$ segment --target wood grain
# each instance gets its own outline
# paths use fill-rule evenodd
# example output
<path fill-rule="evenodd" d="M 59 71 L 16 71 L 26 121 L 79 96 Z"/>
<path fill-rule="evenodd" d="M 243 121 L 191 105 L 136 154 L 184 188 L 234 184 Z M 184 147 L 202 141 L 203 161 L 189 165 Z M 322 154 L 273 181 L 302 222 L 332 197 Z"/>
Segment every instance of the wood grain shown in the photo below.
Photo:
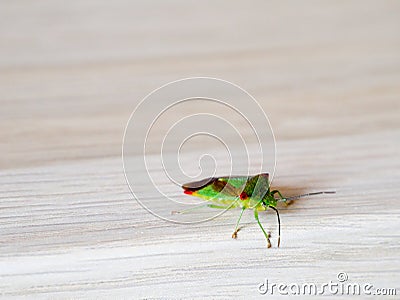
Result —
<path fill-rule="evenodd" d="M 252 5 L 224 1 L 195 3 L 190 1 L 148 2 L 116 1 L 82 1 L 71 3 L 46 0 L 32 3 L 12 2 L 0 3 L 0 147 L 0 295 L 6 298 L 143 298 L 170 299 L 183 298 L 242 299 L 262 297 L 256 288 L 266 279 L 275 283 L 333 282 L 339 272 L 347 272 L 350 282 L 370 283 L 377 288 L 396 288 L 399 295 L 400 165 L 400 38 L 399 1 L 366 1 L 281 3 L 256 1 Z M 192 76 L 208 76 L 222 78 L 238 84 L 255 96 L 271 121 L 277 144 L 277 164 L 273 184 L 287 195 L 327 189 L 336 190 L 337 194 L 303 199 L 282 210 L 282 248 L 276 248 L 276 220 L 273 214 L 262 215 L 262 222 L 272 233 L 273 248 L 268 249 L 251 212 L 246 211 L 237 241 L 230 238 L 239 211 L 229 211 L 207 223 L 183 225 L 163 221 L 144 210 L 134 199 L 124 179 L 121 155 L 122 135 L 130 113 L 143 97 L 159 86 L 173 80 Z M 156 199 L 159 211 L 167 209 L 153 186 L 145 185 L 145 199 Z M 169 187 L 170 183 L 160 167 L 152 170 L 163 185 Z M 182 192 L 171 184 L 171 193 L 178 195 Z M 234 148 L 237 141 L 229 141 Z"/>

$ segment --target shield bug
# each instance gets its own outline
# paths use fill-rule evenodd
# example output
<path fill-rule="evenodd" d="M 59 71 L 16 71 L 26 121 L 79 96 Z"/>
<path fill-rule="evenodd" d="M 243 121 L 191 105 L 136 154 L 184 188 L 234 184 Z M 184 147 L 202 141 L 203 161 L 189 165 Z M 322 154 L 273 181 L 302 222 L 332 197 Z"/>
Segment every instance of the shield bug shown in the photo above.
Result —
<path fill-rule="evenodd" d="M 234 176 L 212 177 L 198 181 L 187 183 L 182 185 L 185 194 L 201 198 L 210 203 L 204 205 L 213 208 L 223 209 L 242 208 L 233 233 L 232 238 L 236 239 L 239 229 L 239 224 L 244 211 L 251 208 L 254 212 L 254 216 L 266 239 L 268 248 L 271 248 L 270 233 L 266 232 L 261 223 L 258 215 L 260 211 L 265 211 L 269 209 L 274 210 L 277 216 L 278 224 L 278 240 L 277 245 L 280 246 L 280 238 L 281 232 L 280 225 L 280 218 L 277 206 L 278 202 L 289 204 L 290 201 L 303 197 L 321 194 L 331 194 L 335 191 L 325 191 L 309 193 L 290 197 L 284 197 L 279 190 L 271 190 L 269 182 L 269 176 L 267 172 L 253 176 Z M 193 208 L 184 211 L 172 213 L 181 213 L 193 210 Z"/>

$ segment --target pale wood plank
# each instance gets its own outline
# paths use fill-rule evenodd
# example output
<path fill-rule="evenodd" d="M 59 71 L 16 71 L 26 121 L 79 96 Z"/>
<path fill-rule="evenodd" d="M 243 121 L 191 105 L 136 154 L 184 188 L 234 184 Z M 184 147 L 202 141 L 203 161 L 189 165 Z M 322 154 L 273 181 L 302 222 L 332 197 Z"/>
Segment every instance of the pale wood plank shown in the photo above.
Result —
<path fill-rule="evenodd" d="M 400 64 L 399 1 L 305 2 L 288 4 L 258 2 L 250 7 L 246 3 L 209 2 L 195 8 L 192 2 L 138 3 L 130 1 L 83 1 L 72 3 L 41 1 L 33 3 L 12 2 L 0 4 L 0 144 L 2 151 L 0 162 L 0 294 L 6 298 L 182 298 L 257 298 L 257 285 L 266 278 L 275 283 L 327 282 L 336 279 L 337 272 L 348 272 L 350 282 L 371 283 L 376 287 L 400 289 L 399 240 L 400 193 L 399 128 Z M 250 212 L 244 215 L 244 227 L 236 241 L 229 238 L 239 211 L 230 211 L 215 220 L 195 225 L 178 225 L 163 221 L 146 212 L 133 198 L 125 182 L 120 155 L 123 130 L 132 108 L 150 91 L 171 80 L 195 75 L 219 77 L 239 84 L 255 96 L 270 118 L 277 140 L 277 167 L 273 183 L 288 195 L 333 188 L 338 194 L 304 199 L 282 210 L 282 248 L 266 249 L 263 237 Z M 169 212 L 153 186 L 144 186 L 145 199 L 159 199 L 159 211 Z M 273 235 L 272 243 L 276 245 L 276 218 L 269 214 L 261 219 Z M 160 167 L 153 171 L 165 186 L 170 185 Z M 171 185 L 171 193 L 178 196 L 182 191 Z"/>

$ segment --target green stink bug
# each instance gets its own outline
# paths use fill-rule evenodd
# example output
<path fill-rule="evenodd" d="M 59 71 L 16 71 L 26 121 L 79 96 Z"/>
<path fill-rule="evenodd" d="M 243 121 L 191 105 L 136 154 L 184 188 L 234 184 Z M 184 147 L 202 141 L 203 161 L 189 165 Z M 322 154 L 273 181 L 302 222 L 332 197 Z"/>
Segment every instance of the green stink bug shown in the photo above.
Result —
<path fill-rule="evenodd" d="M 254 216 L 266 239 L 268 248 L 271 248 L 270 238 L 270 234 L 265 231 L 259 220 L 258 211 L 266 211 L 269 207 L 276 212 L 278 221 L 278 248 L 280 245 L 280 218 L 276 203 L 281 202 L 287 204 L 292 200 L 302 197 L 321 194 L 330 194 L 336 192 L 330 191 L 314 192 L 291 197 L 285 197 L 277 190 L 271 190 L 269 183 L 269 173 L 262 173 L 254 176 L 234 176 L 212 177 L 182 185 L 185 194 L 195 196 L 212 203 L 205 205 L 212 208 L 228 209 L 240 207 L 241 211 L 231 238 L 236 239 L 238 231 L 240 230 L 239 225 L 242 216 L 245 209 L 250 209 L 254 210 Z M 279 198 L 274 198 L 276 194 Z"/>

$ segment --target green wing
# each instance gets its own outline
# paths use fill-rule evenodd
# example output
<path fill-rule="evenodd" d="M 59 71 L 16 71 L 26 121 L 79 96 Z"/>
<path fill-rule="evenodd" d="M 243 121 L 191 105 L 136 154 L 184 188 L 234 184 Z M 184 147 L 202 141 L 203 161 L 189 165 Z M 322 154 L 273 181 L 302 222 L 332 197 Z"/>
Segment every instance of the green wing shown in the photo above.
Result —
<path fill-rule="evenodd" d="M 247 182 L 251 177 L 252 176 L 223 176 L 225 177 L 220 177 L 220 179 L 225 181 L 227 182 L 236 188 L 240 189 L 244 189 L 243 188 Z"/>
<path fill-rule="evenodd" d="M 217 178 L 221 181 L 226 182 L 232 186 L 235 187 L 238 192 L 238 197 L 241 192 L 245 192 L 250 198 L 250 196 L 258 198 L 262 197 L 267 191 L 269 187 L 269 173 L 262 173 L 252 176 L 232 176 L 228 177 L 228 176 Z"/>
<path fill-rule="evenodd" d="M 184 193 L 201 198 L 205 200 L 220 204 L 229 205 L 233 207 L 239 206 L 239 201 L 241 193 L 244 192 L 249 196 L 259 196 L 266 186 L 268 187 L 268 174 L 260 174 L 253 176 L 234 176 L 212 177 L 197 181 L 188 183 L 183 185 Z"/>
<path fill-rule="evenodd" d="M 249 178 L 244 189 L 244 191 L 248 196 L 258 200 L 261 200 L 267 194 L 269 187 L 269 174 L 267 173 L 262 173 Z"/>
<path fill-rule="evenodd" d="M 188 183 L 183 185 L 184 193 L 190 195 L 195 196 L 214 203 L 236 207 L 240 195 L 241 187 L 247 182 L 247 177 L 236 177 L 232 179 L 227 176 L 218 178 L 216 177 L 207 178 L 202 180 Z"/>

